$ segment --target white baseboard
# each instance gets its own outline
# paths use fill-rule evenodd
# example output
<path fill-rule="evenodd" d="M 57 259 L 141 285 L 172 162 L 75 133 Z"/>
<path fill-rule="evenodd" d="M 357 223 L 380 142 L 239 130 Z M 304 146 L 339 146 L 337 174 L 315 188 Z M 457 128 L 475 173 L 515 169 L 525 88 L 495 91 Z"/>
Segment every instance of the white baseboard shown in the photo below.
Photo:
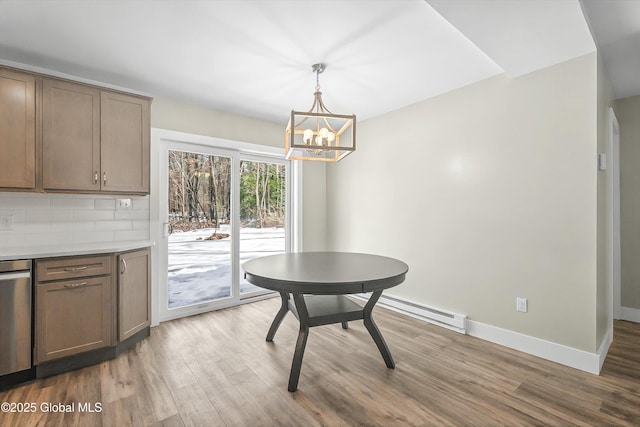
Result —
<path fill-rule="evenodd" d="M 620 314 L 620 319 L 637 323 L 640 323 L 640 309 L 621 306 L 619 314 Z"/>
<path fill-rule="evenodd" d="M 607 332 L 598 349 L 597 353 L 599 360 L 599 365 L 598 374 L 599 374 L 605 361 L 607 355 L 610 347 L 613 341 L 613 324 Z"/>
<path fill-rule="evenodd" d="M 486 340 L 513 349 L 567 366 L 598 375 L 612 338 L 612 333 L 608 332 L 609 338 L 605 339 L 597 353 L 593 353 L 508 330 L 467 319 L 467 333 L 472 336 Z"/>
<path fill-rule="evenodd" d="M 612 326 L 606 333 L 596 353 L 589 352 L 560 344 L 471 320 L 462 315 L 455 315 L 464 319 L 462 328 L 453 328 L 449 325 L 433 321 L 432 315 L 420 309 L 423 308 L 432 311 L 436 309 L 393 296 L 387 298 L 384 294 L 379 301 L 379 305 L 417 319 L 461 332 L 488 341 L 532 355 L 564 365 L 594 374 L 599 374 L 613 339 L 613 331 Z M 636 310 L 638 316 L 640 320 L 640 310 Z"/>

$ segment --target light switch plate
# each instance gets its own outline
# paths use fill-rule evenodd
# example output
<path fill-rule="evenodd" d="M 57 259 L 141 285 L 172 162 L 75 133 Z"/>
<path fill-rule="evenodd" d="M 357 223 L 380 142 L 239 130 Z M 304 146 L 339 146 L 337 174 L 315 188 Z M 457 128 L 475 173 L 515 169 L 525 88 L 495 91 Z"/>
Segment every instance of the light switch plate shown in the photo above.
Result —
<path fill-rule="evenodd" d="M 602 153 L 598 154 L 598 170 L 601 171 L 606 171 L 607 169 L 607 157 L 606 153 Z"/>
<path fill-rule="evenodd" d="M 13 229 L 13 215 L 9 214 L 1 214 L 0 217 L 0 231 L 8 231 Z"/>

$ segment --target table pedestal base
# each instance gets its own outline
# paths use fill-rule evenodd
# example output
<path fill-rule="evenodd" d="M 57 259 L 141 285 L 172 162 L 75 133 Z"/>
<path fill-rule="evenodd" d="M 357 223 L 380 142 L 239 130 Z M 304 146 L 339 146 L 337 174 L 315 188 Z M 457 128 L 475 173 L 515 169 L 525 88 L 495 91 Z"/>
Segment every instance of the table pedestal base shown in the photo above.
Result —
<path fill-rule="evenodd" d="M 288 311 L 292 312 L 300 322 L 300 328 L 296 344 L 288 385 L 288 391 L 292 392 L 297 389 L 303 358 L 310 327 L 337 323 L 341 323 L 344 329 L 348 329 L 348 322 L 362 319 L 365 326 L 372 337 L 382 356 L 387 367 L 391 369 L 396 367 L 388 347 L 372 317 L 372 310 L 383 292 L 380 290 L 373 293 L 364 307 L 361 306 L 341 295 L 305 295 L 298 293 L 292 293 L 292 300 L 288 293 L 280 292 L 282 304 L 274 319 L 265 340 L 271 343 L 281 323 Z"/>

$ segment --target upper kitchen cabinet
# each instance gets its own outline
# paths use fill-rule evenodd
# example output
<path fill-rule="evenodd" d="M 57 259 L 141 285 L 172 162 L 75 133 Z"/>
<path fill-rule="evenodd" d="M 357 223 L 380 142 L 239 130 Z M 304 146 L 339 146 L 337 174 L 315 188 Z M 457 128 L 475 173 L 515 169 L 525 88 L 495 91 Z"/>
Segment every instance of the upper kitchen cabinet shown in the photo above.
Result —
<path fill-rule="evenodd" d="M 44 79 L 42 96 L 43 182 L 43 190 L 72 190 L 97 192 L 101 191 L 100 175 L 101 171 L 100 152 L 100 90 L 89 86 L 51 79 Z"/>
<path fill-rule="evenodd" d="M 150 154 L 150 98 L 124 93 L 94 85 L 77 82 L 31 72 L 0 66 L 0 162 L 0 191 L 32 191 L 82 193 L 149 194 Z"/>
<path fill-rule="evenodd" d="M 44 79 L 42 95 L 43 155 L 43 190 L 48 191 L 70 191 L 145 194 L 149 192 L 150 120 L 149 99 L 102 90 L 92 86 L 54 79 Z"/>
<path fill-rule="evenodd" d="M 0 154 L 0 188 L 17 189 L 34 189 L 36 185 L 36 115 L 35 92 L 36 80 L 34 76 L 27 74 L 4 69 L 0 69 Z"/>
<path fill-rule="evenodd" d="M 150 103 L 148 99 L 105 91 L 101 91 L 101 152 L 102 190 L 110 192 L 122 192 L 149 193 L 150 134 Z"/>

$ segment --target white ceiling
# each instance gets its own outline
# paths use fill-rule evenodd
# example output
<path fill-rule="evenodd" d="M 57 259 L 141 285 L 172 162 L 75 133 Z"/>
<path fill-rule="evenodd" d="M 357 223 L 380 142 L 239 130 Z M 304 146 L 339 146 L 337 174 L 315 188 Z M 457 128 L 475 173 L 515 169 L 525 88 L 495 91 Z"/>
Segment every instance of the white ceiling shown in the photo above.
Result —
<path fill-rule="evenodd" d="M 52 0 L 30 1 L 0 0 L 0 62 L 25 64 L 150 94 L 285 124 L 291 109 L 306 110 L 312 104 L 315 79 L 310 66 L 317 61 L 328 64 L 320 79 L 326 105 L 335 113 L 355 113 L 360 121 L 504 72 L 513 77 L 596 50 L 578 0 L 385 0 L 236 0 L 182 1 L 116 0 L 70 1 Z"/>
<path fill-rule="evenodd" d="M 615 1 L 591 0 L 582 0 L 584 11 L 593 32 L 609 78 L 612 82 L 615 94 L 617 99 L 640 95 L 640 0 L 619 0 Z"/>
<path fill-rule="evenodd" d="M 509 76 L 514 77 L 595 51 L 595 45 L 583 15 L 578 1 L 505 0 L 477 1 L 428 0 L 433 7 L 504 69 Z"/>

